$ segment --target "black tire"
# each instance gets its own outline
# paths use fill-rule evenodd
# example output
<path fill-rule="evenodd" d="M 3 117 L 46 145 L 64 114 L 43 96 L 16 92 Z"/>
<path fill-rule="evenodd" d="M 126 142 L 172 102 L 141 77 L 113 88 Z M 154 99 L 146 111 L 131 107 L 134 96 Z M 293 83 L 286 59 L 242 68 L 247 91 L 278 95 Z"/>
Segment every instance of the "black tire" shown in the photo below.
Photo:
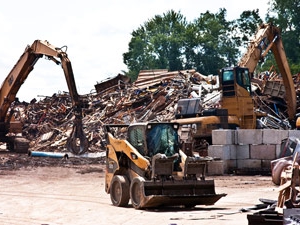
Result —
<path fill-rule="evenodd" d="M 117 175 L 113 177 L 111 184 L 110 191 L 110 195 L 111 201 L 114 206 L 123 207 L 127 206 L 129 202 L 130 197 L 129 190 L 129 183 L 128 179 L 125 176 Z"/>
<path fill-rule="evenodd" d="M 140 177 L 137 177 L 133 179 L 130 186 L 130 194 L 131 202 L 134 208 L 137 209 L 142 209 L 142 202 L 144 197 L 143 182 L 145 181 L 144 179 Z"/>

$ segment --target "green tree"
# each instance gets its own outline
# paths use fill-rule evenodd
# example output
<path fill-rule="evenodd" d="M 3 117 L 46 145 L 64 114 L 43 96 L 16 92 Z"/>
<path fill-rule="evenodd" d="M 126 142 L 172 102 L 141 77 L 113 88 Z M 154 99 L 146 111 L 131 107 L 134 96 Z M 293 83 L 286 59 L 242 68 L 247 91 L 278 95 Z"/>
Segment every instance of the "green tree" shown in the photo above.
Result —
<path fill-rule="evenodd" d="M 299 8 L 300 6 L 300 0 L 270 0 L 270 6 L 268 10 L 267 18 L 266 18 L 268 22 L 271 22 L 277 26 L 280 27 L 282 39 L 291 70 L 292 74 L 298 73 L 300 70 L 300 12 Z"/>
<path fill-rule="evenodd" d="M 232 32 L 234 32 L 234 36 L 236 44 L 240 46 L 247 47 L 251 39 L 255 33 L 258 27 L 264 21 L 260 18 L 259 13 L 259 9 L 255 9 L 257 10 L 249 10 L 243 11 L 240 15 L 240 17 L 232 22 Z"/>
<path fill-rule="evenodd" d="M 129 70 L 128 76 L 135 80 L 140 70 L 153 69 L 167 69 L 173 71 L 183 69 L 183 61 L 182 54 L 184 45 L 183 36 L 185 32 L 185 28 L 187 25 L 186 18 L 181 14 L 171 10 L 161 16 L 157 15 L 135 31 L 132 32 L 132 37 L 129 46 L 129 51 L 123 54 L 123 60 Z"/>
<path fill-rule="evenodd" d="M 192 22 L 187 22 L 185 17 L 181 13 L 177 13 L 172 10 L 161 16 L 157 15 L 153 18 L 146 22 L 136 30 L 132 32 L 132 37 L 129 46 L 129 51 L 123 54 L 123 60 L 129 70 L 127 74 L 134 81 L 141 70 L 158 69 L 167 69 L 171 71 L 186 69 L 195 69 L 204 74 L 217 74 L 218 70 L 226 66 L 232 66 L 237 64 L 238 57 L 240 57 L 241 47 L 243 43 L 248 44 L 249 39 L 254 33 L 261 20 L 258 14 L 259 10 L 247 11 L 243 12 L 238 20 L 230 21 L 226 21 L 226 9 L 222 8 L 216 13 L 212 13 L 208 11 L 202 13 Z"/>
<path fill-rule="evenodd" d="M 202 73 L 207 74 L 216 74 L 217 70 L 225 66 L 230 66 L 236 62 L 237 54 L 238 52 L 235 43 L 230 39 L 231 31 L 230 33 L 231 26 L 230 28 L 231 23 L 226 21 L 226 9 L 220 9 L 218 13 L 214 14 L 208 11 L 199 15 L 201 16 L 193 22 L 190 26 L 191 26 L 190 30 L 193 30 L 194 40 L 190 40 L 187 44 L 190 54 L 190 58 L 192 58 L 196 69 Z M 192 51 L 189 49 L 194 49 Z"/>

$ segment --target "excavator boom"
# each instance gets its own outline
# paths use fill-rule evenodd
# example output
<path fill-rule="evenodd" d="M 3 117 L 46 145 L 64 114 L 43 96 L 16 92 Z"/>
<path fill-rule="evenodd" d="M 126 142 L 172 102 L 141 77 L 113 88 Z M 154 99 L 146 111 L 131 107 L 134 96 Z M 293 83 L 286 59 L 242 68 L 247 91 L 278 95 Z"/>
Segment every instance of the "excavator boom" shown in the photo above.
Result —
<path fill-rule="evenodd" d="M 64 72 L 72 102 L 75 117 L 73 130 L 68 140 L 67 145 L 68 150 L 76 154 L 80 154 L 86 151 L 88 147 L 88 143 L 82 129 L 82 111 L 80 98 L 77 91 L 71 63 L 65 51 L 52 45 L 47 41 L 35 40 L 31 46 L 27 46 L 20 58 L 3 82 L 0 91 L 0 125 L 1 123 L 0 138 L 1 141 L 7 141 L 6 135 L 9 131 L 11 118 L 8 114 L 8 110 L 15 98 L 17 93 L 29 74 L 34 68 L 34 66 L 39 59 L 44 56 L 53 61 L 57 64 L 62 66 Z M 79 139 L 80 145 L 77 144 Z"/>
<path fill-rule="evenodd" d="M 271 24 L 262 24 L 258 29 L 253 40 L 249 46 L 246 53 L 241 59 L 238 65 L 249 69 L 250 74 L 253 74 L 256 67 L 259 62 L 264 60 L 264 58 L 271 49 L 282 77 L 285 89 L 286 97 L 288 112 L 289 119 L 292 120 L 295 118 L 296 110 L 296 93 L 290 69 L 285 52 L 282 41 L 279 28 Z"/>

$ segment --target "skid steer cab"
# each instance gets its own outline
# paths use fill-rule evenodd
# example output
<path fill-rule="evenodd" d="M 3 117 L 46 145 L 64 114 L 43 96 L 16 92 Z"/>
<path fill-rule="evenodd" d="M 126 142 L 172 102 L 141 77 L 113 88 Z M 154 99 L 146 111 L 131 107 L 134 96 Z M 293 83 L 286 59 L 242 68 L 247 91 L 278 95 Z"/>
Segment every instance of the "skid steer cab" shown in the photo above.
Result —
<path fill-rule="evenodd" d="M 106 193 L 110 194 L 112 204 L 116 206 L 123 207 L 127 206 L 130 200 L 133 207 L 137 209 L 152 208 L 156 208 L 164 206 L 183 206 L 191 208 L 197 205 L 212 205 L 222 197 L 226 196 L 226 194 L 216 194 L 215 189 L 214 180 L 205 180 L 205 174 L 207 161 L 212 159 L 205 157 L 195 157 L 186 154 L 180 150 L 180 145 L 177 131 L 180 125 L 176 123 L 136 123 L 129 125 L 105 125 L 106 131 L 106 162 L 105 189 Z"/>

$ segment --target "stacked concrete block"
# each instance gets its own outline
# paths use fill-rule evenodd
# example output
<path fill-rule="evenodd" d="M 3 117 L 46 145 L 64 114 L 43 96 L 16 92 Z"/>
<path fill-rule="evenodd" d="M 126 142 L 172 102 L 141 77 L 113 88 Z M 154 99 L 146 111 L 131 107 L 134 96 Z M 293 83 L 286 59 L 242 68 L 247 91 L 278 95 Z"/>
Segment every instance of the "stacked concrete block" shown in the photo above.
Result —
<path fill-rule="evenodd" d="M 261 161 L 260 159 L 252 158 L 251 155 L 251 146 L 253 146 L 249 144 L 247 145 L 240 145 L 236 148 L 238 149 L 237 152 L 238 157 L 237 158 L 237 168 L 238 170 L 242 170 L 257 169 L 261 167 Z"/>
<path fill-rule="evenodd" d="M 218 130 L 213 130 L 212 133 L 212 143 L 215 145 L 230 145 L 235 144 L 235 130 L 230 130 L 220 129 Z"/>
<path fill-rule="evenodd" d="M 208 156 L 214 158 L 214 161 L 208 162 L 207 167 L 207 174 L 210 175 L 222 175 L 228 170 L 227 167 L 227 160 L 230 160 L 230 147 L 227 145 L 212 145 L 208 146 Z"/>
<path fill-rule="evenodd" d="M 261 160 L 253 159 L 243 159 L 245 160 L 240 159 L 242 160 L 237 160 L 237 169 L 240 170 L 245 170 L 256 169 L 256 170 L 261 168 Z"/>
<path fill-rule="evenodd" d="M 263 129 L 262 132 L 263 141 L 261 142 L 264 144 L 281 144 L 281 141 L 284 139 L 288 138 L 289 132 L 288 130 L 281 130 L 267 129 Z"/>
<path fill-rule="evenodd" d="M 277 144 L 276 146 L 275 153 L 276 156 L 275 157 L 276 159 L 281 157 L 281 144 Z"/>
<path fill-rule="evenodd" d="M 250 146 L 248 145 L 236 145 L 236 158 L 237 160 L 241 160 L 250 159 Z"/>
<path fill-rule="evenodd" d="M 229 145 L 212 145 L 208 146 L 208 154 L 209 156 L 214 158 L 218 160 L 227 160 L 231 158 L 231 150 Z"/>
<path fill-rule="evenodd" d="M 262 144 L 263 139 L 262 138 L 262 130 L 258 129 L 239 129 L 235 131 L 236 135 L 236 144 L 242 145 L 253 144 Z"/>
<path fill-rule="evenodd" d="M 276 144 L 266 144 L 264 145 L 250 145 L 250 157 L 252 160 L 256 160 L 260 162 L 261 166 L 260 164 L 262 170 L 266 171 L 271 169 L 270 165 L 272 160 L 276 159 Z"/>
<path fill-rule="evenodd" d="M 300 137 L 300 131 L 296 130 L 290 130 L 258 129 L 238 129 L 236 130 L 214 130 L 212 133 L 212 145 L 208 149 L 208 155 L 219 160 L 218 162 L 215 161 L 208 164 L 208 174 L 213 174 L 220 173 L 219 175 L 230 172 L 229 169 L 234 167 L 238 170 L 270 170 L 270 162 L 275 159 L 279 158 L 282 140 L 289 137 Z"/>
<path fill-rule="evenodd" d="M 208 148 L 208 156 L 212 157 L 216 160 L 209 162 L 208 167 L 208 175 L 221 175 L 225 173 L 228 173 L 228 169 L 231 168 L 235 168 L 236 166 L 236 151 L 235 138 L 235 134 L 234 130 L 215 130 L 213 131 L 214 135 L 212 136 L 214 145 L 210 145 Z"/>
<path fill-rule="evenodd" d="M 266 172 L 270 173 L 271 171 L 271 161 L 273 160 L 261 160 L 261 169 L 263 170 L 260 170 Z"/>
<path fill-rule="evenodd" d="M 235 131 L 233 130 L 219 129 L 221 130 L 213 130 L 212 141 L 214 144 L 208 147 L 208 156 L 213 157 L 214 161 L 208 163 L 208 172 L 207 170 L 208 175 L 221 175 L 227 172 L 229 168 L 236 167 L 236 156 L 235 135 Z"/>
<path fill-rule="evenodd" d="M 207 163 L 207 175 L 224 175 L 228 169 L 227 170 L 226 163 L 225 164 L 223 160 L 213 160 L 215 161 L 211 161 Z"/>
<path fill-rule="evenodd" d="M 276 145 L 274 144 L 268 144 L 266 145 L 250 145 L 250 158 L 253 159 L 271 160 L 274 160 L 276 157 Z"/>
<path fill-rule="evenodd" d="M 300 139 L 300 130 L 288 130 L 288 137 L 295 137 Z"/>

